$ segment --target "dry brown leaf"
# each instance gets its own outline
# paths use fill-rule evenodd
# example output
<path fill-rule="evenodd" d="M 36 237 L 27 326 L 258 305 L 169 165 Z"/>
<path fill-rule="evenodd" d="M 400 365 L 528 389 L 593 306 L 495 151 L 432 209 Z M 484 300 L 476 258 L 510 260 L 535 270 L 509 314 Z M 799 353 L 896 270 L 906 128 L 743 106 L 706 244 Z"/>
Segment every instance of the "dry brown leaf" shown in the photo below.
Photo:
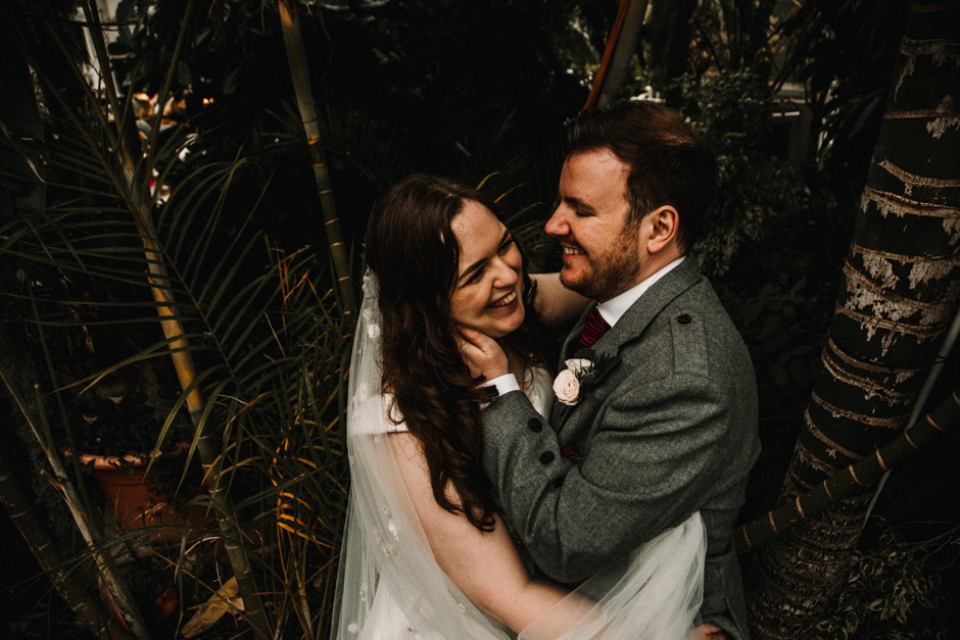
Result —
<path fill-rule="evenodd" d="M 186 638 L 191 638 L 214 625 L 229 611 L 243 611 L 242 599 L 237 597 L 238 591 L 238 586 L 236 578 L 232 577 L 202 605 L 198 608 L 196 612 L 184 626 L 181 631 L 181 635 Z"/>

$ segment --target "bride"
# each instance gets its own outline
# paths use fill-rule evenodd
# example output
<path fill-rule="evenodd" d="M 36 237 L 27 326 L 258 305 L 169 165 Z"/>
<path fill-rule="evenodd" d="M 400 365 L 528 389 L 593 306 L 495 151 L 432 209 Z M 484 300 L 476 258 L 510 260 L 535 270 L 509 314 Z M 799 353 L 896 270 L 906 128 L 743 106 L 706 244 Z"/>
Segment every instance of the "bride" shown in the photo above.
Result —
<path fill-rule="evenodd" d="M 699 514 L 648 542 L 612 567 L 597 567 L 597 573 L 574 590 L 534 576 L 500 514 L 494 489 L 481 468 L 480 406 L 491 399 L 494 391 L 477 384 L 460 358 L 455 336 L 458 325 L 478 330 L 498 340 L 508 355 L 509 365 L 537 410 L 547 416 L 552 398 L 547 323 L 558 326 L 575 319 L 585 301 L 562 287 L 554 274 L 533 280 L 523 270 L 523 259 L 513 238 L 495 214 L 498 206 L 485 195 L 447 179 L 417 175 L 393 187 L 377 205 L 370 220 L 366 242 L 368 266 L 351 364 L 347 430 L 351 485 L 332 635 L 337 640 L 431 640 L 469 638 L 590 639 L 647 638 L 659 640 L 691 637 L 702 595 L 705 536 Z"/>

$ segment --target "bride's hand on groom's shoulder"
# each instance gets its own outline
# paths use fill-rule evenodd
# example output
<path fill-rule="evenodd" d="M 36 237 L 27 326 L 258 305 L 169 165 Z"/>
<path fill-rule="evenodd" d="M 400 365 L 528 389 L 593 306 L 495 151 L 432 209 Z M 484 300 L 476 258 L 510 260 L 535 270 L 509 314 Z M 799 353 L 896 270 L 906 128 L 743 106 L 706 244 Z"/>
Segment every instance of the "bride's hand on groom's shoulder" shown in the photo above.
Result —
<path fill-rule="evenodd" d="M 474 378 L 482 376 L 489 381 L 508 373 L 508 359 L 504 351 L 494 339 L 479 331 L 457 324 L 458 334 L 453 335 L 457 341 L 461 356 Z"/>

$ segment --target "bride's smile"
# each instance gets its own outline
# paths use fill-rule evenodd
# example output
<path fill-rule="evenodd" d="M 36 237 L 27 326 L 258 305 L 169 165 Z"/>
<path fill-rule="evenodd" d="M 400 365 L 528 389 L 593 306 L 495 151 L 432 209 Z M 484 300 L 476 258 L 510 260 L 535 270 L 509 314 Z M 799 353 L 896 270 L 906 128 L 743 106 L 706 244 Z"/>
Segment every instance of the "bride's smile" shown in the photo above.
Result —
<path fill-rule="evenodd" d="M 519 297 L 516 291 L 513 291 L 508 294 L 499 300 L 495 302 L 488 305 L 493 308 L 498 308 L 503 307 L 512 303 Z"/>
<path fill-rule="evenodd" d="M 468 201 L 450 223 L 460 249 L 457 280 L 450 301 L 450 317 L 454 322 L 480 331 L 495 339 L 509 334 L 521 325 L 525 316 L 523 301 L 522 258 L 514 240 L 507 229 L 491 211 L 478 202 Z"/>

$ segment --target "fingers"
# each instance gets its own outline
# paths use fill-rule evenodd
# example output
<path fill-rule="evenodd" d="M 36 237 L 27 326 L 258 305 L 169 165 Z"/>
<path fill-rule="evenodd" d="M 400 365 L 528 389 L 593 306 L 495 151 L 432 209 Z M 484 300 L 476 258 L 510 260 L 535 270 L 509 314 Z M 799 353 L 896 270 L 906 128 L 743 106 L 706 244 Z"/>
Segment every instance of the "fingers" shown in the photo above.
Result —
<path fill-rule="evenodd" d="M 460 337 L 466 342 L 485 352 L 489 352 L 492 347 L 497 345 L 496 341 L 482 332 L 463 325 L 457 324 L 456 327 Z"/>
<path fill-rule="evenodd" d="M 458 339 L 458 347 L 462 355 L 466 357 L 481 358 L 487 358 L 494 357 L 502 353 L 502 349 L 495 339 L 492 338 L 480 331 L 457 324 L 457 329 L 460 335 L 454 337 Z"/>
<path fill-rule="evenodd" d="M 462 358 L 470 370 L 472 376 L 492 379 L 506 373 L 508 369 L 508 363 L 506 355 L 496 340 L 477 330 L 460 325 L 456 325 L 457 332 L 454 336 Z"/>
<path fill-rule="evenodd" d="M 459 349 L 463 351 L 465 347 L 472 346 L 476 346 L 474 342 L 471 339 L 471 333 L 478 333 L 457 323 L 455 332 L 453 332 L 453 336 Z"/>
<path fill-rule="evenodd" d="M 457 330 L 453 335 L 462 358 L 470 371 L 472 377 L 477 378 L 483 376 L 484 359 L 487 354 L 477 345 L 475 341 L 479 340 L 480 332 L 468 328 L 461 325 L 456 325 Z"/>

